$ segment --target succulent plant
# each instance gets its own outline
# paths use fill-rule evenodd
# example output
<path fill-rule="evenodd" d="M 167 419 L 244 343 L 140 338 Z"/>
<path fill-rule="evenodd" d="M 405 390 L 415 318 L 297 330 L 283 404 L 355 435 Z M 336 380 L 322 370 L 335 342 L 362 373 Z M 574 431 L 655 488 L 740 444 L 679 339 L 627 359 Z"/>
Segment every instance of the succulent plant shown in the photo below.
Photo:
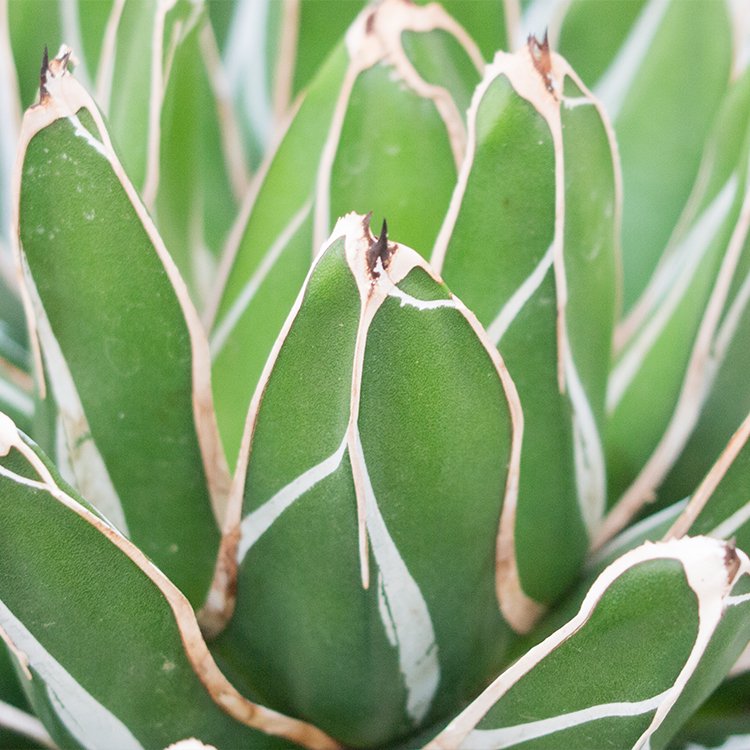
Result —
<path fill-rule="evenodd" d="M 445 1 L 317 2 L 313 0 L 0 0 L 0 636 L 0 747 L 225 749 L 328 748 L 678 748 L 750 746 L 750 393 L 746 376 L 750 339 L 750 14 L 745 3 L 720 0 Z"/>

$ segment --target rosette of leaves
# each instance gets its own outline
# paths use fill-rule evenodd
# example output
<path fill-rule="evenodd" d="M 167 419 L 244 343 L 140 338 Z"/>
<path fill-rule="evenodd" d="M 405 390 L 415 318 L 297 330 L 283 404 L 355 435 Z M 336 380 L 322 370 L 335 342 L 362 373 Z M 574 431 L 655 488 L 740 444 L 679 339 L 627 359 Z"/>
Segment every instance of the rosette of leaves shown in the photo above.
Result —
<path fill-rule="evenodd" d="M 747 683 L 750 634 L 750 398 L 744 366 L 748 349 L 750 34 L 745 5 L 713 0 L 526 2 L 249 2 L 0 0 L 0 218 L 0 636 L 0 746 L 83 748 L 428 748 L 673 747 L 750 742 Z"/>

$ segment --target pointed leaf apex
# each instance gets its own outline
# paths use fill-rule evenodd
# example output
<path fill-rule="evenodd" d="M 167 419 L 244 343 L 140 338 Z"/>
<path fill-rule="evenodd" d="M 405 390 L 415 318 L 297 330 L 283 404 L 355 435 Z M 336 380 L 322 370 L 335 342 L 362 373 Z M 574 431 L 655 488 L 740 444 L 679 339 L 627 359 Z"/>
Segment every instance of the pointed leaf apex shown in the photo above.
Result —
<path fill-rule="evenodd" d="M 39 87 L 40 93 L 40 103 L 43 103 L 47 99 L 48 95 L 46 87 L 47 75 L 49 68 L 49 58 L 47 45 L 45 45 L 43 55 L 40 72 L 40 83 Z"/>
<path fill-rule="evenodd" d="M 380 234 L 375 240 L 371 242 L 366 254 L 368 271 L 373 279 L 379 278 L 379 272 L 376 268 L 379 260 L 383 269 L 387 268 L 393 251 L 394 247 L 389 245 L 387 237 L 387 223 L 384 218 Z M 366 220 L 369 229 L 369 214 Z"/>
<path fill-rule="evenodd" d="M 547 89 L 552 94 L 554 90 L 552 74 L 552 62 L 547 29 L 541 42 L 532 34 L 529 35 L 527 44 L 535 67 L 542 78 Z"/>

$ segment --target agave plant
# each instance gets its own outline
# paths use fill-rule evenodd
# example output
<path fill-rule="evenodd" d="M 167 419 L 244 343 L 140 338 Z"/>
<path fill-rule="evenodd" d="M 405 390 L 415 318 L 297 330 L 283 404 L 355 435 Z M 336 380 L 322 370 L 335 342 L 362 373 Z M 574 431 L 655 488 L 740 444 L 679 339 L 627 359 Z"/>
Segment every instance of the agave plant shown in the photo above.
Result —
<path fill-rule="evenodd" d="M 750 17 L 746 3 L 714 0 L 376 2 L 141 0 L 0 0 L 0 409 L 0 746 L 82 748 L 313 748 L 574 748 L 750 747 L 750 396 L 745 367 L 750 346 Z"/>

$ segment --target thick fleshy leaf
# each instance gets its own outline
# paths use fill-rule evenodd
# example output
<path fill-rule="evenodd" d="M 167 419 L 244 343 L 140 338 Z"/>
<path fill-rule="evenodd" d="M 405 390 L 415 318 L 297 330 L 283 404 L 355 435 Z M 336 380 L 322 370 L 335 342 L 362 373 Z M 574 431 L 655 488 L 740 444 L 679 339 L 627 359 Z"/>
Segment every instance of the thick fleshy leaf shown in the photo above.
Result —
<path fill-rule="evenodd" d="M 498 664 L 512 635 L 499 614 L 497 595 L 514 586 L 516 572 L 503 557 L 496 565 L 499 532 L 514 504 L 519 455 L 516 435 L 519 424 L 517 395 L 498 354 L 471 313 L 452 295 L 413 249 L 370 236 L 368 218 L 352 213 L 340 221 L 315 264 L 275 346 L 253 400 L 239 462 L 223 556 L 226 566 L 211 598 L 218 616 L 238 581 L 235 616 L 214 645 L 232 675 L 270 705 L 312 721 L 349 745 L 370 746 L 395 740 L 456 710 L 488 677 L 491 664 Z"/>
<path fill-rule="evenodd" d="M 640 546 L 612 563 L 593 584 L 576 616 L 510 666 L 428 746 L 429 750 L 446 750 L 462 747 L 474 750 L 515 747 L 532 748 L 574 747 L 595 750 L 605 747 L 661 748 L 725 676 L 750 639 L 750 559 L 727 543 L 703 537 Z"/>
<path fill-rule="evenodd" d="M 236 225 L 225 259 L 221 296 L 213 324 L 212 347 L 217 414 L 229 461 L 236 457 L 244 420 L 255 384 L 314 255 L 327 236 L 336 217 L 353 209 L 387 217 L 404 241 L 416 247 L 429 248 L 435 238 L 454 185 L 457 165 L 463 154 L 465 130 L 461 108 L 478 80 L 479 52 L 461 28 L 436 5 L 422 7 L 400 0 L 388 0 L 363 12 L 316 77 Z"/>
<path fill-rule="evenodd" d="M 25 266 L 29 312 L 42 346 L 51 390 L 58 408 L 59 429 L 78 488 L 167 572 L 195 605 L 201 603 L 212 574 L 228 480 L 213 416 L 205 337 L 176 268 L 115 155 L 101 117 L 88 95 L 65 69 L 65 57 L 52 61 L 45 73 L 43 101 L 26 113 L 17 181 L 16 231 L 20 241 L 20 262 Z"/>
<path fill-rule="evenodd" d="M 729 81 L 733 41 L 727 3 L 713 0 L 612 0 L 574 0 L 567 8 L 559 35 L 558 48 L 600 98 L 613 121 L 622 162 L 624 188 L 623 241 L 624 304 L 628 310 L 642 294 L 666 246 L 692 188 L 702 155 L 705 139 Z"/>
<path fill-rule="evenodd" d="M 550 603 L 568 587 L 576 575 L 605 508 L 606 480 L 603 445 L 605 393 L 615 308 L 619 198 L 615 149 L 608 125 L 599 106 L 564 60 L 550 53 L 548 47 L 533 40 L 516 55 L 499 53 L 476 93 L 469 113 L 469 145 L 454 197 L 431 258 L 450 285 L 486 327 L 491 341 L 500 348 L 519 390 L 524 419 L 520 488 L 514 523 L 509 529 L 523 593 L 541 603 Z"/>
<path fill-rule="evenodd" d="M 720 437 L 708 437 L 702 457 L 685 476 L 687 491 L 708 468 L 749 407 L 743 384 L 722 394 L 721 389 L 743 374 L 747 337 L 748 271 L 750 267 L 750 182 L 750 135 L 747 130 L 747 119 L 750 114 L 750 70 L 733 85 L 720 111 L 705 153 L 700 176 L 669 245 L 640 303 L 619 326 L 615 337 L 616 357 L 608 389 L 608 453 L 610 496 L 615 505 L 602 532 L 603 539 L 623 527 L 650 500 L 682 452 L 704 409 L 714 407 L 706 417 L 705 435 L 715 425 Z M 727 411 L 721 411 L 724 397 L 734 402 Z M 714 388 L 715 396 L 707 402 Z"/>
<path fill-rule="evenodd" d="M 206 648 L 190 604 L 158 568 L 89 505 L 78 499 L 46 460 L 5 415 L 0 415 L 0 513 L 4 520 L 0 534 L 0 629 L 18 664 L 29 699 L 57 742 L 64 747 L 96 749 L 106 746 L 122 750 L 161 747 L 184 738 L 197 737 L 218 747 L 275 748 L 291 745 L 256 730 L 260 729 L 319 748 L 335 748 L 335 744 L 316 729 L 247 701 L 222 676 Z"/>

